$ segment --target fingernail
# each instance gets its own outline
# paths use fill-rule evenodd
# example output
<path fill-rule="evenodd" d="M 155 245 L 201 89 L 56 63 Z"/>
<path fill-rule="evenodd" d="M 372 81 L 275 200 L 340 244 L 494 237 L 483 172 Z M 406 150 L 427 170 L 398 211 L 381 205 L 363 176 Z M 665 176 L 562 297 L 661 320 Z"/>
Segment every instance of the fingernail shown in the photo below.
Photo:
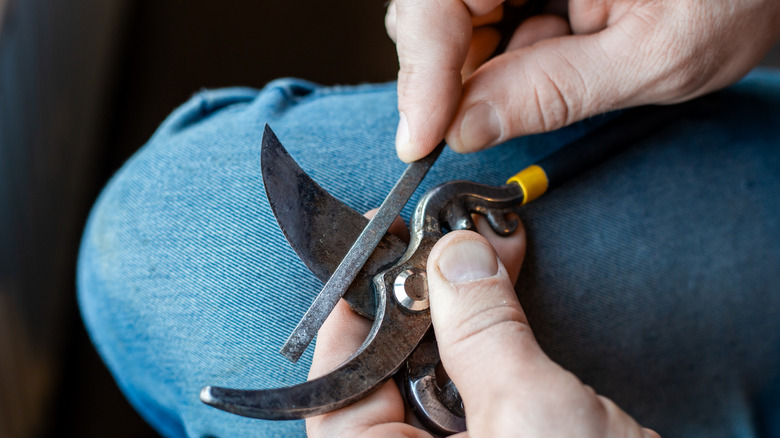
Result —
<path fill-rule="evenodd" d="M 457 284 L 481 279 L 494 276 L 498 270 L 497 256 L 492 249 L 480 241 L 474 240 L 462 240 L 452 244 L 444 249 L 438 260 L 438 266 L 440 271 L 449 282 Z"/>
<path fill-rule="evenodd" d="M 399 123 L 397 128 L 396 137 L 396 149 L 400 155 L 409 149 L 409 145 L 410 135 L 408 123 L 405 114 L 401 111 L 399 118 Z"/>
<path fill-rule="evenodd" d="M 466 151 L 473 151 L 481 148 L 496 141 L 501 137 L 502 131 L 500 121 L 496 110 L 489 103 L 481 102 L 468 109 L 463 119 L 461 126 L 461 142 Z"/>

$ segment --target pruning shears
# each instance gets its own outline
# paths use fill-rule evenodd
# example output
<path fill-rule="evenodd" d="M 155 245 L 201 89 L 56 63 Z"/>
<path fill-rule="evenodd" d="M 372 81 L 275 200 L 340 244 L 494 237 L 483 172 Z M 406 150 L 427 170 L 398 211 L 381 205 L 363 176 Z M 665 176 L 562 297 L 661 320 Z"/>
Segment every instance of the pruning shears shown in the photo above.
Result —
<path fill-rule="evenodd" d="M 624 147 L 654 131 L 674 115 L 674 111 L 644 107 L 623 112 L 570 145 L 566 146 L 510 177 L 504 186 L 491 186 L 469 181 L 451 181 L 434 188 L 423 195 L 417 205 L 410 223 L 410 243 L 386 232 L 445 147 L 443 141 L 427 156 L 409 165 L 371 220 L 336 199 L 309 177 L 290 156 L 269 126 L 265 126 L 261 153 L 263 180 L 271 208 L 288 242 L 306 265 L 325 285 L 280 352 L 295 363 L 341 297 L 361 316 L 374 320 L 369 335 L 358 350 L 335 370 L 316 379 L 285 388 L 250 390 L 206 386 L 200 392 L 202 402 L 223 410 L 248 417 L 276 420 L 300 419 L 333 411 L 360 400 L 397 374 L 411 409 L 432 432 L 445 435 L 465 430 L 465 416 L 462 403 L 454 383 L 437 381 L 436 370 L 439 358 L 431 323 L 427 294 L 426 263 L 432 247 L 447 231 L 476 229 L 471 215 L 482 215 L 498 235 L 509 235 L 518 227 L 517 215 L 524 206 L 585 170 L 593 168 Z M 536 12 L 539 2 L 526 2 L 522 9 L 505 15 L 516 23 Z M 499 44 L 497 51 L 504 51 L 508 37 Z"/>

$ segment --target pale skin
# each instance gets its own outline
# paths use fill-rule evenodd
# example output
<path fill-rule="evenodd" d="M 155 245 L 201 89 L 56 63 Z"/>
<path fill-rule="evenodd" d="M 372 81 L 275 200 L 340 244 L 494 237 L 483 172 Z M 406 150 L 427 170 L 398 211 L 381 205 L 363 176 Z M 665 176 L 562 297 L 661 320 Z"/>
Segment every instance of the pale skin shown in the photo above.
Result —
<path fill-rule="evenodd" d="M 398 91 L 399 124 L 396 139 L 397 156 L 408 163 L 426 155 L 443 139 L 457 152 L 476 152 L 517 136 L 550 131 L 602 112 L 646 104 L 671 104 L 691 99 L 734 83 L 754 67 L 780 37 L 780 3 L 776 0 L 568 0 L 568 16 L 541 15 L 524 22 L 515 32 L 505 53 L 488 60 L 500 38 L 488 25 L 501 19 L 503 0 L 391 0 L 385 20 L 388 33 L 396 43 L 399 60 Z M 454 232 L 447 235 L 433 248 L 427 267 L 432 318 L 444 367 L 462 394 L 469 429 L 459 436 L 486 437 L 659 437 L 654 431 L 642 427 L 624 411 L 548 358 L 539 347 L 513 289 L 526 248 L 523 230 L 507 238 L 498 237 L 479 221 L 479 233 Z M 400 393 L 391 380 L 361 402 L 340 410 L 307 420 L 307 430 L 312 437 L 349 436 L 387 436 L 430 437 L 405 410 Z M 319 376 L 334 368 L 359 347 L 368 331 L 369 322 L 357 316 L 342 301 L 320 331 L 310 377 Z"/>
<path fill-rule="evenodd" d="M 641 426 L 609 399 L 598 395 L 575 376 L 552 361 L 541 349 L 537 343 L 513 288 L 525 254 L 525 233 L 522 227 L 510 237 L 496 236 L 483 220 L 477 220 L 478 230 L 482 235 L 467 231 L 451 232 L 438 242 L 429 256 L 427 268 L 432 319 L 444 368 L 459 389 L 465 405 L 468 430 L 457 437 L 622 437 L 655 438 L 658 434 Z M 339 410 L 306 420 L 307 431 L 310 437 L 431 437 L 406 410 L 399 391 L 392 379 L 360 402 Z M 369 330 L 370 322 L 351 311 L 346 303 L 341 301 L 319 332 L 309 377 L 313 378 L 327 373 L 349 357 L 361 344 Z M 394 232 L 402 234 L 405 229 L 400 219 L 394 226 Z"/>
<path fill-rule="evenodd" d="M 474 152 L 519 136 L 553 130 L 591 116 L 612 110 L 647 104 L 669 104 L 685 101 L 729 85 L 750 71 L 780 38 L 780 2 L 773 0 L 568 0 L 568 19 L 553 15 L 537 16 L 518 27 L 506 53 L 485 62 L 499 41 L 496 32 L 484 26 L 500 18 L 502 0 L 392 0 L 386 16 L 387 32 L 396 43 L 400 67 L 398 78 L 398 105 L 401 116 L 395 146 L 400 159 L 409 162 L 428 154 L 443 137 L 456 152 Z"/>

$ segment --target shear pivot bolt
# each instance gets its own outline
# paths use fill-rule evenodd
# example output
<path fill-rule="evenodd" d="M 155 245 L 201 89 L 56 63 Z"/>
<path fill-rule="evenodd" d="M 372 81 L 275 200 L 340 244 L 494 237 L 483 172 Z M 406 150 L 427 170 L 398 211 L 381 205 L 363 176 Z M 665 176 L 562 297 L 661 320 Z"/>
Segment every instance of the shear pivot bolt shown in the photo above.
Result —
<path fill-rule="evenodd" d="M 402 271 L 396 278 L 394 284 L 394 296 L 398 303 L 405 308 L 412 311 L 421 311 L 427 309 L 429 305 L 426 274 L 424 270 L 417 268 L 412 268 Z"/>

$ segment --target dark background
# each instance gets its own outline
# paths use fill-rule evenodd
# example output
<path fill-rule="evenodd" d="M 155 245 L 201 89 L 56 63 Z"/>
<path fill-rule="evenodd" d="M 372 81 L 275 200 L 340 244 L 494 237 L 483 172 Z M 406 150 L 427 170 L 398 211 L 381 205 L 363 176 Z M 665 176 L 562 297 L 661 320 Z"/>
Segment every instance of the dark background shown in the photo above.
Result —
<path fill-rule="evenodd" d="M 36 0 L 0 1 L 0 269 L 0 436 L 9 438 L 39 436 L 133 437 L 156 436 L 123 398 L 88 339 L 80 319 L 75 298 L 75 266 L 80 235 L 90 207 L 105 182 L 135 150 L 145 143 L 163 119 L 199 89 L 239 85 L 259 87 L 278 77 L 295 76 L 326 84 L 392 81 L 398 68 L 393 45 L 384 32 L 384 3 L 380 0 L 351 0 L 332 3 L 316 1 L 274 2 L 191 0 L 71 0 L 67 2 Z"/>
<path fill-rule="evenodd" d="M 72 0 L 64 3 L 41 0 L 0 0 L 0 436 L 13 438 L 42 436 L 129 437 L 156 436 L 124 400 L 90 343 L 80 321 L 75 298 L 75 266 L 80 234 L 90 207 L 105 182 L 133 152 L 145 142 L 168 113 L 200 89 L 239 85 L 258 87 L 277 77 L 295 76 L 326 84 L 390 81 L 398 70 L 394 47 L 384 31 L 384 4 L 382 0 L 342 0 L 335 4 L 311 0 L 270 2 L 193 0 Z M 780 66 L 780 51 L 776 47 L 763 64 Z"/>

